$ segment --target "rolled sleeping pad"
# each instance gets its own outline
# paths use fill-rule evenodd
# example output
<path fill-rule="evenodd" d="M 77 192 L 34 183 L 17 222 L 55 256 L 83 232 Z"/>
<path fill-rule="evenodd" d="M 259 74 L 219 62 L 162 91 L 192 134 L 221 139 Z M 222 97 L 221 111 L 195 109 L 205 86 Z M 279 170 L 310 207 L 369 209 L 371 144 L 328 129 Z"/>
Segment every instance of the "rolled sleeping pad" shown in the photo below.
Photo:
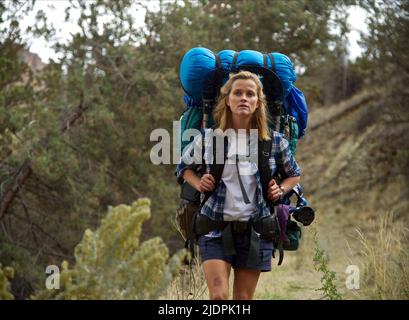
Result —
<path fill-rule="evenodd" d="M 296 80 L 296 75 L 291 60 L 285 55 L 277 52 L 273 52 L 272 55 L 274 59 L 274 69 L 272 69 L 272 63 L 270 58 L 267 58 L 267 68 L 273 70 L 277 74 L 281 81 L 284 88 L 285 94 L 285 98 L 290 93 L 292 85 Z M 262 53 L 257 51 L 251 50 L 244 50 L 239 52 L 236 63 L 237 67 L 236 69 L 243 65 L 255 65 L 260 67 L 264 67 L 264 57 Z"/>
<path fill-rule="evenodd" d="M 184 56 L 181 62 L 180 69 L 180 79 L 182 87 L 185 93 L 193 99 L 193 103 L 201 105 L 202 101 L 202 94 L 205 78 L 215 70 L 216 62 L 215 54 L 209 49 L 201 47 L 197 47 L 189 50 Z"/>
<path fill-rule="evenodd" d="M 294 69 L 293 65 L 289 57 L 285 55 L 280 53 L 275 52 L 272 53 L 274 60 L 275 66 L 274 70 L 281 80 L 284 88 L 285 94 L 285 98 L 290 93 L 292 86 L 296 81 L 297 78 Z M 271 68 L 270 61 L 268 58 L 268 67 Z"/>
<path fill-rule="evenodd" d="M 229 73 L 231 72 L 231 66 L 232 62 L 235 52 L 234 50 L 223 50 L 218 53 L 220 58 L 221 64 L 223 68 L 225 75 L 223 79 L 223 83 L 224 85 L 227 81 L 229 77 Z"/>
<path fill-rule="evenodd" d="M 182 87 L 185 93 L 193 99 L 194 104 L 200 105 L 202 102 L 204 82 L 206 77 L 210 75 L 216 68 L 216 56 L 211 50 L 201 47 L 197 47 L 190 50 L 186 53 L 182 60 L 180 68 L 180 78 Z M 291 60 L 286 55 L 279 53 L 272 53 L 274 60 L 274 71 L 280 79 L 284 88 L 284 92 L 285 98 L 290 93 L 292 84 L 297 80 Z M 254 50 L 244 50 L 239 52 L 236 62 L 235 72 L 241 66 L 248 65 L 264 67 L 264 58 L 262 53 Z M 221 50 L 219 54 L 222 67 L 225 73 L 223 80 L 223 85 L 228 79 L 228 74 L 232 71 L 231 66 L 235 51 L 231 50 Z M 267 59 L 267 66 L 271 69 L 272 63 L 270 59 Z"/>

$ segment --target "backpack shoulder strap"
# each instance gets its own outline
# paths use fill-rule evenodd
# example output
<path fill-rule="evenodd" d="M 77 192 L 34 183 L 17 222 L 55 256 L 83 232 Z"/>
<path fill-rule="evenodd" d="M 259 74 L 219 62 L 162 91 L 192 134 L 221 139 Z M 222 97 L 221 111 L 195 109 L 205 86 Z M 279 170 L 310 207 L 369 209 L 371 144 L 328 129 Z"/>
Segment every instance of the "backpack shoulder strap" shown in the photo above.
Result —
<path fill-rule="evenodd" d="M 220 93 L 221 88 L 223 83 L 224 71 L 219 54 L 215 54 L 215 67 L 214 71 L 209 74 L 204 80 L 203 95 L 202 99 L 203 107 L 203 112 L 202 123 L 201 128 L 208 128 L 209 118 L 212 112 L 214 106 Z"/>
<path fill-rule="evenodd" d="M 272 53 L 269 53 L 267 54 L 271 62 L 272 66 L 271 65 L 271 70 L 275 71 L 276 70 L 275 67 L 275 61 L 274 57 Z"/>
<path fill-rule="evenodd" d="M 217 159 L 216 154 L 216 148 L 217 144 L 216 142 L 216 138 L 214 135 L 213 140 L 213 146 L 212 144 L 213 150 L 212 149 L 213 155 L 213 163 L 207 165 L 210 165 L 210 171 L 209 173 L 214 177 L 215 181 L 215 191 L 218 186 L 220 182 L 224 168 L 224 165 L 227 158 L 228 144 L 228 138 L 224 136 L 224 158 L 223 163 L 217 163 L 216 160 Z M 205 192 L 205 196 L 203 202 L 202 200 L 202 204 L 206 202 L 213 192 L 214 191 L 210 192 Z M 214 130 L 218 127 L 215 125 L 211 128 Z"/>
<path fill-rule="evenodd" d="M 269 163 L 269 158 L 271 157 L 272 149 L 273 135 L 270 140 L 265 140 L 259 141 L 259 168 L 260 178 L 262 186 L 263 196 L 268 206 L 272 209 L 274 205 L 272 201 L 267 197 L 268 186 L 269 182 L 273 176 Z M 280 238 L 277 243 L 277 247 L 279 254 L 279 258 L 278 265 L 281 265 L 284 257 L 283 241 Z M 274 214 L 276 217 L 276 219 L 280 219 L 277 216 L 276 210 L 274 210 Z M 278 221 L 278 227 L 280 231 L 280 225 Z"/>
<path fill-rule="evenodd" d="M 268 140 L 260 140 L 258 147 L 258 164 L 263 194 L 264 198 L 269 205 L 270 201 L 267 196 L 268 189 L 268 185 L 272 177 L 271 168 L 269 164 L 269 160 L 271 156 L 272 148 L 272 139 Z"/>
<path fill-rule="evenodd" d="M 231 72 L 235 72 L 237 71 L 236 68 L 237 61 L 239 52 L 236 51 L 234 54 L 231 65 Z"/>

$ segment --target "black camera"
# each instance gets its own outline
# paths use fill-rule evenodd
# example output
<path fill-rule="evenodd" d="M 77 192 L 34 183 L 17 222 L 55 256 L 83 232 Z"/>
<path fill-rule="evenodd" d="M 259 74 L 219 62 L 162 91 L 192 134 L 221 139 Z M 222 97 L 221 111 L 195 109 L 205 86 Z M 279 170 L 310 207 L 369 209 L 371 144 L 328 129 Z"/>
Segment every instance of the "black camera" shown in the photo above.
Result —
<path fill-rule="evenodd" d="M 302 188 L 300 184 L 297 184 L 292 190 L 290 194 L 295 194 L 297 197 L 297 202 L 296 206 L 292 211 L 292 215 L 295 220 L 301 223 L 305 226 L 309 225 L 314 221 L 315 217 L 315 211 L 311 207 L 307 206 L 308 202 L 307 201 L 304 197 Z"/>
<path fill-rule="evenodd" d="M 311 224 L 314 220 L 315 216 L 315 212 L 312 208 L 308 206 L 303 206 L 305 207 L 299 207 L 294 210 L 292 215 L 295 220 L 301 223 L 305 226 L 307 226 Z"/>

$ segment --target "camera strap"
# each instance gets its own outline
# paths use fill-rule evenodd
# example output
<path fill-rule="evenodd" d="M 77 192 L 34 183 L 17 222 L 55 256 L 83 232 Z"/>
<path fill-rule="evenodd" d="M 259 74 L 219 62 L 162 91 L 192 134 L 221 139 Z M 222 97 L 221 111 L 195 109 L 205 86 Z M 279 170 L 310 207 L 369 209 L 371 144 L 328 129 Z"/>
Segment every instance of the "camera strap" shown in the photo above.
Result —
<path fill-rule="evenodd" d="M 235 163 L 238 177 L 240 187 L 245 204 L 249 204 L 250 202 L 246 191 L 242 181 L 238 165 L 239 160 L 238 155 L 237 153 L 236 155 L 236 159 Z"/>

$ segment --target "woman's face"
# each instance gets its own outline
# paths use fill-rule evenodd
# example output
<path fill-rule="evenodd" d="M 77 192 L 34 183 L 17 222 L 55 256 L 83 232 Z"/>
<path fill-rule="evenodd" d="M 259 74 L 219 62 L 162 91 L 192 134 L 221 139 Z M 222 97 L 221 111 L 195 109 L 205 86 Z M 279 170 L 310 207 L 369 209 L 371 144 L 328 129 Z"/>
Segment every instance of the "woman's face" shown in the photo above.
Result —
<path fill-rule="evenodd" d="M 233 84 L 230 93 L 227 98 L 227 104 L 230 108 L 233 116 L 246 117 L 250 117 L 255 111 L 258 107 L 257 85 L 253 80 L 249 79 L 237 79 Z"/>

